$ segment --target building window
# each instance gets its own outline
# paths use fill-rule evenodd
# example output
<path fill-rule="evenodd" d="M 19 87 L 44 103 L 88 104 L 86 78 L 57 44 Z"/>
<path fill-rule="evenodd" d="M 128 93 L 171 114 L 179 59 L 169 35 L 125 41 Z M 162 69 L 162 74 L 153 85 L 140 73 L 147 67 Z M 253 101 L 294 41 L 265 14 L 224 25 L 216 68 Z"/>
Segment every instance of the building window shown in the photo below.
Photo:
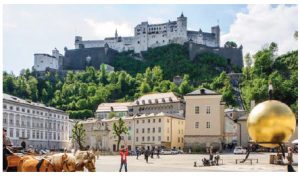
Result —
<path fill-rule="evenodd" d="M 195 122 L 195 128 L 199 128 L 199 122 Z"/>
<path fill-rule="evenodd" d="M 206 114 L 210 114 L 210 106 L 206 106 Z"/>
<path fill-rule="evenodd" d="M 183 141 L 183 136 L 181 139 L 181 143 L 185 143 Z"/>
<path fill-rule="evenodd" d="M 24 138 L 25 136 L 25 130 L 23 128 L 22 132 L 22 136 L 20 137 Z"/>
<path fill-rule="evenodd" d="M 155 133 L 155 128 L 153 128 L 152 132 Z"/>
<path fill-rule="evenodd" d="M 147 132 L 150 133 L 150 128 L 149 129 L 148 127 Z"/>
<path fill-rule="evenodd" d="M 211 127 L 210 122 L 206 122 L 206 128 L 210 128 Z"/>
<path fill-rule="evenodd" d="M 145 120 L 142 120 L 142 123 L 145 123 Z"/>
<path fill-rule="evenodd" d="M 136 133 L 139 133 L 139 131 L 140 130 L 136 129 Z"/>
<path fill-rule="evenodd" d="M 146 132 L 145 131 L 143 127 L 142 129 L 142 133 Z"/>
<path fill-rule="evenodd" d="M 167 141 L 169 141 L 169 136 L 167 136 Z"/>
<path fill-rule="evenodd" d="M 144 135 L 142 138 L 142 141 L 144 141 Z"/>
<path fill-rule="evenodd" d="M 152 136 L 152 141 L 155 141 L 155 136 Z"/>
<path fill-rule="evenodd" d="M 158 136 L 158 141 L 161 141 L 161 136 Z"/>
<path fill-rule="evenodd" d="M 159 122 L 160 124 L 161 120 L 159 117 Z"/>
<path fill-rule="evenodd" d="M 128 136 L 128 140 L 131 140 L 131 136 Z"/>
<path fill-rule="evenodd" d="M 16 111 L 19 111 L 19 107 L 16 107 Z"/>
<path fill-rule="evenodd" d="M 180 137 L 178 137 L 178 143 L 180 143 Z"/>
<path fill-rule="evenodd" d="M 37 133 L 37 136 L 36 136 L 38 140 L 40 135 L 39 131 L 35 132 Z"/>
<path fill-rule="evenodd" d="M 27 130 L 27 138 L 30 139 L 30 130 Z"/>
<path fill-rule="evenodd" d="M 25 112 L 25 108 L 22 108 L 22 112 Z"/>
<path fill-rule="evenodd" d="M 10 106 L 10 110 L 13 110 L 13 106 Z"/>
<path fill-rule="evenodd" d="M 139 120 L 137 120 L 137 124 L 139 124 Z"/>
<path fill-rule="evenodd" d="M 11 127 L 9 131 L 10 137 L 14 137 L 14 134 L 13 136 L 14 132 L 14 129 L 12 128 Z"/>
<path fill-rule="evenodd" d="M 138 142 L 138 137 L 136 137 L 136 142 Z"/>
<path fill-rule="evenodd" d="M 155 123 L 155 119 L 153 119 L 153 123 Z"/>
<path fill-rule="evenodd" d="M 35 139 L 35 130 L 32 130 L 32 138 Z"/>
<path fill-rule="evenodd" d="M 14 124 L 13 119 L 13 117 L 10 117 L 9 120 L 10 125 L 13 125 Z"/>
<path fill-rule="evenodd" d="M 148 123 L 150 123 L 150 119 L 148 119 Z"/>
<path fill-rule="evenodd" d="M 3 107 L 5 109 L 7 109 L 7 105 L 4 104 Z"/>
<path fill-rule="evenodd" d="M 27 109 L 27 113 L 30 113 L 30 111 L 31 110 Z"/>
<path fill-rule="evenodd" d="M 199 114 L 199 106 L 196 106 L 195 109 L 195 114 Z"/>
<path fill-rule="evenodd" d="M 158 127 L 158 132 L 161 133 L 161 127 Z"/>
<path fill-rule="evenodd" d="M 150 141 L 150 136 L 148 136 L 147 139 L 147 141 Z"/>

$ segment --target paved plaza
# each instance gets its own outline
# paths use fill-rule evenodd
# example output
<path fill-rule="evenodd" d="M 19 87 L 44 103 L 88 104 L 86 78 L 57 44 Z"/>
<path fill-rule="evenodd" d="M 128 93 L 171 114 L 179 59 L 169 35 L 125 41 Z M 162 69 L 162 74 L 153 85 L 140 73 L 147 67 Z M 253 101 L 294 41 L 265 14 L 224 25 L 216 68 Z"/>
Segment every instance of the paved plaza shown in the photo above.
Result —
<path fill-rule="evenodd" d="M 138 161 L 135 156 L 128 156 L 128 171 L 131 172 L 231 172 L 229 171 L 238 172 L 262 172 L 287 172 L 287 166 L 273 165 L 269 163 L 269 155 L 272 153 L 260 153 L 258 154 L 251 154 L 248 158 L 259 159 L 257 164 L 255 160 L 252 164 L 248 161 L 245 163 L 240 163 L 236 164 L 236 159 L 243 159 L 246 155 L 239 155 L 227 154 L 221 155 L 221 159 L 223 159 L 223 165 L 217 166 L 212 166 L 204 167 L 201 161 L 203 157 L 208 158 L 208 155 L 192 154 L 168 155 L 161 155 L 161 159 L 157 159 L 155 155 L 154 159 L 149 158 L 149 164 L 146 163 L 143 156 L 140 156 Z M 97 172 L 116 172 L 119 170 L 120 162 L 120 156 L 116 155 L 117 156 L 101 156 L 96 162 Z M 298 164 L 298 156 L 297 153 L 294 157 L 294 161 Z M 298 166 L 294 164 L 294 169 L 298 172 Z M 198 167 L 194 167 L 194 162 L 197 161 Z"/>

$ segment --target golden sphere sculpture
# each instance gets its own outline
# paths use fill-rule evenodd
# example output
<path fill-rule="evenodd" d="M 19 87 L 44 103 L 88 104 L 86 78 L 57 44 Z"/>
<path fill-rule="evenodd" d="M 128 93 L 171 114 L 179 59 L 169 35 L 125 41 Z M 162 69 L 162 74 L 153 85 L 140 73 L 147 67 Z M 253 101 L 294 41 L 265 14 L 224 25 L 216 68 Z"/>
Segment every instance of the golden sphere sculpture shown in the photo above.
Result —
<path fill-rule="evenodd" d="M 265 147 L 273 148 L 278 146 L 278 143 L 287 142 L 295 131 L 296 123 L 296 119 L 294 114 L 290 108 L 285 104 L 281 102 L 274 100 L 270 100 L 263 102 L 254 107 L 252 111 L 251 111 L 247 120 L 248 133 L 252 140 L 262 146 Z"/>

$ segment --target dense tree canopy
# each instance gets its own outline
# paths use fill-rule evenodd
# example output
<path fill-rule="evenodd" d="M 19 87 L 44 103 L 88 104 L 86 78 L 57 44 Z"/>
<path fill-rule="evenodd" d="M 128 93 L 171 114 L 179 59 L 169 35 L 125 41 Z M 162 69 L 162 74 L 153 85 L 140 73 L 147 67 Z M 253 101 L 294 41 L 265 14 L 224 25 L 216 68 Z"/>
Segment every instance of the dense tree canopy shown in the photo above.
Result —
<path fill-rule="evenodd" d="M 18 77 L 11 73 L 3 72 L 3 92 L 25 99 L 29 99 L 36 102 L 41 102 L 46 104 L 68 112 L 71 118 L 81 119 L 91 117 L 94 113 L 100 103 L 107 102 L 118 102 L 131 101 L 146 93 L 155 92 L 166 92 L 173 91 L 177 96 L 182 96 L 200 87 L 205 87 L 221 93 L 227 105 L 237 106 L 237 104 L 230 78 L 225 73 L 228 69 L 228 64 L 225 59 L 216 55 L 208 53 L 197 56 L 193 61 L 189 60 L 187 52 L 184 47 L 175 44 L 151 49 L 145 53 L 143 62 L 132 58 L 137 57 L 132 53 L 120 53 L 114 64 L 117 71 L 108 73 L 102 65 L 100 70 L 96 70 L 92 67 L 87 67 L 85 71 L 77 72 L 73 72 L 69 71 L 65 77 L 61 77 L 56 73 L 47 72 L 43 77 L 38 77 L 34 71 L 24 70 Z M 280 56 L 276 56 L 277 44 L 271 43 L 268 47 L 264 48 L 253 55 L 248 54 L 246 60 L 247 66 L 243 68 L 243 75 L 240 85 L 242 98 L 246 107 L 249 111 L 250 101 L 254 99 L 257 103 L 267 99 L 268 82 L 271 80 L 274 88 L 274 98 L 278 100 L 282 101 L 292 107 L 293 111 L 297 113 L 298 85 L 298 55 L 297 51 L 290 52 Z M 172 81 L 173 77 L 179 75 L 183 78 L 181 84 L 177 85 Z"/>

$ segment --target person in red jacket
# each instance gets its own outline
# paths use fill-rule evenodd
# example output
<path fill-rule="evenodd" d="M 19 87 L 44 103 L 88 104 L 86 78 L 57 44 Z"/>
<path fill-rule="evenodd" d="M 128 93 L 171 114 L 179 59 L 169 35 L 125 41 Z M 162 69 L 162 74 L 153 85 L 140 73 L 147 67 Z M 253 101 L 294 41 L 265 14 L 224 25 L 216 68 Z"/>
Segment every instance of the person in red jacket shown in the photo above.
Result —
<path fill-rule="evenodd" d="M 125 172 L 127 172 L 127 159 L 128 153 L 128 149 L 126 146 L 126 150 L 125 148 L 122 148 L 120 151 L 121 161 L 121 165 L 119 171 L 120 173 L 122 170 L 123 164 L 125 168 Z"/>

